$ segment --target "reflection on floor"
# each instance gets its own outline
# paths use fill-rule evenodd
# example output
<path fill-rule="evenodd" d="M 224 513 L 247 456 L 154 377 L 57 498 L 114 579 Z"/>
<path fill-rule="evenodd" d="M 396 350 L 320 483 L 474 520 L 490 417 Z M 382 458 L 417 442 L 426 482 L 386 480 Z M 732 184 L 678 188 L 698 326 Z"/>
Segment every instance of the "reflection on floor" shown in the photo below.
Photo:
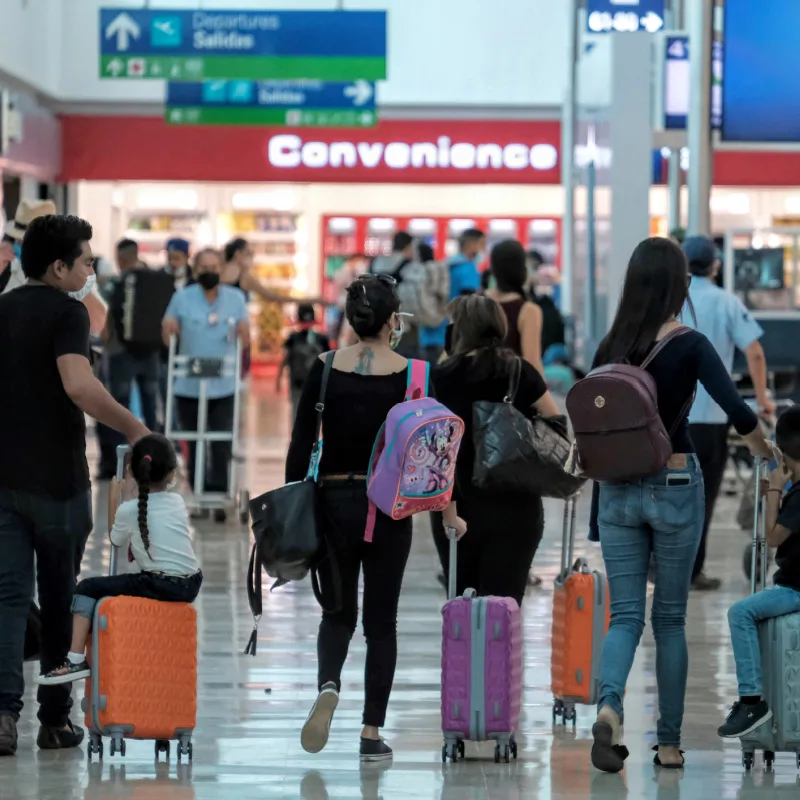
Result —
<path fill-rule="evenodd" d="M 40 753 L 35 749 L 34 698 L 29 690 L 17 758 L 0 759 L 0 799 L 51 800 L 126 798 L 153 800 L 205 800 L 265 798 L 400 800 L 427 798 L 441 800 L 516 800 L 520 798 L 668 800 L 711 798 L 750 800 L 800 796 L 794 756 L 778 755 L 774 773 L 764 774 L 760 760 L 751 776 L 743 774 L 738 746 L 718 740 L 715 731 L 736 690 L 725 616 L 727 607 L 747 590 L 740 563 L 746 537 L 735 529 L 733 501 L 723 501 L 712 540 L 710 574 L 726 577 L 722 592 L 692 596 L 689 617 L 691 663 L 684 737 L 688 765 L 684 772 L 654 770 L 651 761 L 655 722 L 654 649 L 651 635 L 646 632 L 628 688 L 626 741 L 632 753 L 625 772 L 617 777 L 594 772 L 589 765 L 591 709 L 579 708 L 577 729 L 552 729 L 549 681 L 550 584 L 558 569 L 561 509 L 558 503 L 547 504 L 547 532 L 535 568 L 545 580 L 543 588 L 531 591 L 525 603 L 525 692 L 519 763 L 495 765 L 491 747 L 467 746 L 467 762 L 442 766 L 439 726 L 440 645 L 442 593 L 436 581 L 435 554 L 426 528 L 418 526 L 399 613 L 400 658 L 385 736 L 396 752 L 392 768 L 359 767 L 357 752 L 362 699 L 363 639 L 356 634 L 344 678 L 342 699 L 327 749 L 314 758 L 301 751 L 298 734 L 315 694 L 317 608 L 308 585 L 290 586 L 266 597 L 257 659 L 240 655 L 252 627 L 243 582 L 249 547 L 247 530 L 233 525 L 218 527 L 208 522 L 197 529 L 197 546 L 206 581 L 197 603 L 200 645 L 199 714 L 192 765 L 154 764 L 152 743 L 129 742 L 126 758 L 105 756 L 103 764 L 88 764 L 84 752 Z M 247 482 L 254 493 L 280 482 L 288 414 L 274 414 L 275 400 L 255 397 L 249 405 Z M 98 524 L 85 559 L 85 574 L 100 574 L 107 563 L 103 524 Z M 97 489 L 98 523 L 105 517 L 103 488 Z M 600 563 L 599 552 L 582 545 L 594 563 Z"/>

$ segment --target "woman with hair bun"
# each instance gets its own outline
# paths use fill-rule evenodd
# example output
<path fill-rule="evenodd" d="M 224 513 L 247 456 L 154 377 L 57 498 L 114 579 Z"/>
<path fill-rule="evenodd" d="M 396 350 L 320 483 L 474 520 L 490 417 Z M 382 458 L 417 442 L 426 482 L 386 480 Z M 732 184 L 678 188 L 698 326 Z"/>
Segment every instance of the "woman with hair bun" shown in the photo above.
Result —
<path fill-rule="evenodd" d="M 374 442 L 391 408 L 405 399 L 410 361 L 394 352 L 404 332 L 403 319 L 393 277 L 366 273 L 347 288 L 345 314 L 359 341 L 352 346 L 336 352 L 327 385 L 321 422 L 324 440 L 319 468 L 320 521 L 330 556 L 317 567 L 325 608 L 318 633 L 318 696 L 301 733 L 301 744 L 308 753 L 318 753 L 325 747 L 341 687 L 341 673 L 357 622 L 359 575 L 363 568 L 364 582 L 362 622 L 366 641 L 365 697 L 360 746 L 361 761 L 391 760 L 393 750 L 380 738 L 393 681 L 397 656 L 396 619 L 401 586 L 411 545 L 412 519 L 394 520 L 378 511 L 372 543 L 364 541 L 368 509 L 366 478 Z M 286 464 L 286 482 L 304 479 L 316 437 L 317 413 L 325 355 L 313 366 L 299 402 Z M 453 504 L 445 511 L 446 524 L 462 535 L 466 529 Z"/>

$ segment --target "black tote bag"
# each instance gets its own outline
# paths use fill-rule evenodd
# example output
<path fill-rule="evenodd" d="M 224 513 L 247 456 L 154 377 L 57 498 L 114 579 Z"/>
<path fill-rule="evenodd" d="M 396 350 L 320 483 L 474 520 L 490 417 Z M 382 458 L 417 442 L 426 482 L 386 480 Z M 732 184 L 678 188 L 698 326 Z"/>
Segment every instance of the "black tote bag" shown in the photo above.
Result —
<path fill-rule="evenodd" d="M 518 389 L 521 372 L 521 362 L 517 357 L 512 368 L 508 392 L 502 403 L 479 401 L 473 404 L 473 438 L 475 449 L 473 484 L 482 490 L 527 494 L 564 499 L 574 494 L 583 485 L 584 479 L 570 473 L 571 444 L 567 434 L 566 418 L 562 417 L 529 419 L 513 405 Z"/>
<path fill-rule="evenodd" d="M 321 453 L 320 436 L 326 391 L 334 356 L 333 351 L 326 356 L 317 408 L 316 435 L 305 480 L 290 483 L 250 500 L 250 511 L 255 541 L 251 552 L 247 580 L 248 601 L 256 624 L 245 652 L 255 655 L 258 622 L 262 614 L 261 567 L 276 581 L 271 588 L 275 589 L 291 581 L 302 581 L 312 569 L 323 547 L 323 541 L 320 535 L 317 476 L 318 464 Z M 317 582 L 312 580 L 316 594 L 318 594 Z"/>

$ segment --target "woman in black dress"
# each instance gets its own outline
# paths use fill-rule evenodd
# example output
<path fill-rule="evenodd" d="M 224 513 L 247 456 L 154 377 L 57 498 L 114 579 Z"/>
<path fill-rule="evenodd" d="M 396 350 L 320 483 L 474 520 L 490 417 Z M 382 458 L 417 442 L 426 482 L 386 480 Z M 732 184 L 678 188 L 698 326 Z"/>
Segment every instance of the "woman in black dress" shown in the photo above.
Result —
<path fill-rule="evenodd" d="M 452 342 L 448 360 L 434 370 L 437 398 L 465 421 L 465 431 L 457 461 L 455 496 L 459 515 L 466 521 L 470 532 L 459 545 L 457 579 L 457 592 L 473 587 L 482 596 L 493 595 L 513 598 L 521 605 L 531 564 L 542 535 L 544 522 L 541 498 L 537 495 L 480 490 L 472 484 L 475 453 L 473 442 L 473 404 L 478 401 L 502 402 L 508 393 L 511 372 L 519 359 L 521 368 L 519 386 L 514 402 L 515 407 L 531 419 L 537 414 L 547 417 L 557 416 L 559 412 L 541 376 L 531 365 L 506 348 L 507 322 L 500 305 L 490 298 L 474 295 L 455 299 L 452 309 Z M 441 531 L 436 539 L 443 565 L 447 567 L 446 548 L 450 545 Z"/>

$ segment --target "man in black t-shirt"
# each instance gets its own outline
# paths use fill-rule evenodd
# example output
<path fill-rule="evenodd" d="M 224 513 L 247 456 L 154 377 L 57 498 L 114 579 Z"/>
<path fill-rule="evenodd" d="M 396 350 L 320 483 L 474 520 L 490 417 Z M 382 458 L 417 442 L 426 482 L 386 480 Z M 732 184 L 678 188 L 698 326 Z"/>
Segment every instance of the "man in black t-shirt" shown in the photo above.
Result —
<path fill-rule="evenodd" d="M 34 579 L 34 554 L 41 615 L 40 667 L 44 673 L 64 662 L 71 641 L 71 601 L 84 547 L 92 525 L 90 482 L 85 452 L 85 413 L 134 440 L 149 432 L 135 417 L 113 400 L 94 375 L 89 360 L 89 316 L 86 307 L 68 294 L 80 294 L 92 272 L 91 225 L 77 217 L 50 215 L 32 221 L 22 243 L 21 263 L 28 283 L 0 296 L 0 374 L 4 383 L 0 396 L 0 646 L 0 755 L 14 755 L 17 747 L 17 723 L 23 703 L 23 648 Z M 38 687 L 40 729 L 37 741 L 41 749 L 60 749 L 79 745 L 84 733 L 68 720 L 72 703 L 70 687 L 61 686 Z"/>
<path fill-rule="evenodd" d="M 773 713 L 763 696 L 763 678 L 757 625 L 760 621 L 789 614 L 800 612 L 800 406 L 794 406 L 783 413 L 777 421 L 776 440 L 780 453 L 777 466 L 771 473 L 767 492 L 766 537 L 768 546 L 777 547 L 775 585 L 736 603 L 728 613 L 738 681 L 740 698 L 734 705 L 726 721 L 717 731 L 723 738 L 740 738 L 771 720 Z M 782 495 L 788 482 L 792 484 L 788 492 Z"/>

